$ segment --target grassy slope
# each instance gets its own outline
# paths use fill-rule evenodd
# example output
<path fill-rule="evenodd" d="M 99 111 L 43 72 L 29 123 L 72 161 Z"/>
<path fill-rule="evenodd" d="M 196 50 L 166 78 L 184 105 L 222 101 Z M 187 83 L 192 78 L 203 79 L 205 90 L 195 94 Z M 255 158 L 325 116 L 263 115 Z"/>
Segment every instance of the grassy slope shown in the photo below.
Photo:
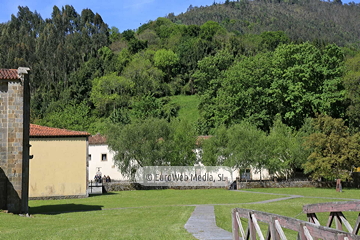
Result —
<path fill-rule="evenodd" d="M 196 95 L 178 95 L 176 96 L 172 96 L 171 98 L 171 102 L 178 104 L 180 107 L 180 109 L 178 113 L 178 118 L 183 119 L 187 120 L 191 123 L 196 123 L 199 117 L 198 105 L 200 101 L 198 96 Z"/>

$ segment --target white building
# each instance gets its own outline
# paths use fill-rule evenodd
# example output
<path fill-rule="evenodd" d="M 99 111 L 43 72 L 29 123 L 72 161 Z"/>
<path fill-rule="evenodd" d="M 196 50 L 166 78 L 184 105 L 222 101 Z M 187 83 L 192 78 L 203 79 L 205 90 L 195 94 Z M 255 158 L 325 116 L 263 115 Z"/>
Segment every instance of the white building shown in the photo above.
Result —
<path fill-rule="evenodd" d="M 113 159 L 114 153 L 109 149 L 104 136 L 98 134 L 89 137 L 88 142 L 89 140 L 89 154 L 88 158 L 89 166 L 89 180 L 94 180 L 95 175 L 100 171 L 102 175 L 111 176 L 109 177 L 113 180 L 128 181 L 128 178 L 123 176 L 115 164 Z M 234 179 L 239 177 L 243 180 L 260 180 L 260 172 L 259 172 L 252 168 L 247 169 L 234 169 L 233 172 Z M 267 169 L 263 169 L 261 172 L 261 179 L 265 180 L 272 178 Z M 201 162 L 201 153 L 202 149 L 193 149 L 197 156 L 197 165 L 203 165 Z M 197 140 L 206 140 L 212 136 L 199 136 Z"/>
<path fill-rule="evenodd" d="M 100 171 L 102 175 L 110 176 L 111 180 L 129 180 L 124 177 L 118 169 L 113 159 L 114 153 L 109 149 L 104 136 L 98 134 L 89 137 L 89 149 L 88 153 L 89 171 L 89 180 L 93 180 L 98 171 Z"/>

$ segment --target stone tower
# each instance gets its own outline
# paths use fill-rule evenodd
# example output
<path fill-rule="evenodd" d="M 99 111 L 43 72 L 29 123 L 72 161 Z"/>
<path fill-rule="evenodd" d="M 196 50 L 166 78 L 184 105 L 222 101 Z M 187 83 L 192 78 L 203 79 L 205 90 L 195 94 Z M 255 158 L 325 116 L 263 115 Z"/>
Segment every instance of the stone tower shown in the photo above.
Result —
<path fill-rule="evenodd" d="M 13 213 L 28 213 L 29 158 L 29 138 L 30 116 L 30 96 L 28 68 L 21 67 L 17 69 L 0 69 L 0 209 L 7 210 Z"/>

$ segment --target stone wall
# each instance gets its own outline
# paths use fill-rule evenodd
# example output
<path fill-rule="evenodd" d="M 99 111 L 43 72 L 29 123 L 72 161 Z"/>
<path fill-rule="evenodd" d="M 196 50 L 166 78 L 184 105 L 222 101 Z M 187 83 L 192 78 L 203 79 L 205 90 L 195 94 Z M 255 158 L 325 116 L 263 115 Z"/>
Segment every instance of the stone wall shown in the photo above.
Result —
<path fill-rule="evenodd" d="M 200 186 L 168 186 L 164 187 L 160 186 L 144 186 L 140 184 L 123 181 L 118 181 L 120 182 L 107 182 L 103 183 L 103 191 L 104 193 L 114 191 L 121 191 L 142 190 L 149 190 L 170 189 L 176 189 L 180 190 L 191 189 L 202 189 L 223 188 L 225 187 L 220 187 L 212 186 L 214 187 Z"/>
<path fill-rule="evenodd" d="M 335 188 L 335 182 L 329 182 L 307 181 L 282 181 L 278 182 L 272 181 L 251 181 L 247 182 L 237 182 L 237 190 L 255 188 L 299 188 L 310 187 L 331 188 Z M 103 193 L 115 191 L 121 191 L 144 190 L 169 189 L 180 189 L 178 190 L 187 189 L 200 189 L 219 188 L 223 187 L 206 187 L 200 186 L 178 187 L 151 187 L 143 186 L 139 184 L 127 182 L 122 182 L 121 181 L 117 182 L 103 183 Z M 355 182 L 342 182 L 343 189 L 344 187 L 353 188 L 360 188 Z"/>
<path fill-rule="evenodd" d="M 330 188 L 335 188 L 337 182 L 333 181 L 321 181 L 323 182 L 317 181 L 282 181 L 278 182 L 272 181 L 251 181 L 249 182 L 238 182 L 237 185 L 237 189 L 242 190 L 240 189 L 259 188 L 298 188 L 309 187 Z M 360 188 L 360 184 L 356 181 L 352 181 L 350 182 L 342 182 L 342 187 L 345 188 Z"/>
<path fill-rule="evenodd" d="M 6 174 L 7 166 L 7 111 L 8 93 L 7 95 L 8 89 L 8 83 L 6 82 L 2 82 L 0 79 L 0 209 L 5 209 L 8 207 L 6 206 L 7 200 L 6 198 L 7 194 L 7 182 L 8 182 Z"/>
<path fill-rule="evenodd" d="M 30 101 L 29 85 L 27 71 L 29 69 L 19 68 L 18 71 L 19 79 L 6 80 L 0 79 L 0 208 L 15 213 L 28 212 L 28 194 L 29 150 L 29 133 Z"/>

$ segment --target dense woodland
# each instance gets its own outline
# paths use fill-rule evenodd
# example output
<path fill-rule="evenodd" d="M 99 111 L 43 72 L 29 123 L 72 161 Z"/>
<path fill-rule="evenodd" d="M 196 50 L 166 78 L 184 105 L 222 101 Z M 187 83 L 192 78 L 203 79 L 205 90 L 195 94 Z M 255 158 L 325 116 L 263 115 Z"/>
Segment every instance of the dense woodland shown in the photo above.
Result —
<path fill-rule="evenodd" d="M 337 177 L 348 178 L 355 167 L 360 167 L 359 127 L 360 121 L 360 26 L 360 5 L 353 3 L 344 5 L 339 1 L 277 0 L 231 1 L 227 0 L 222 4 L 215 3 L 211 6 L 189 7 L 187 11 L 177 16 L 173 14 L 147 23 L 134 30 L 119 31 L 116 27 L 109 27 L 100 16 L 87 9 L 79 13 L 71 6 L 67 5 L 61 8 L 54 6 L 51 19 L 42 19 L 38 13 L 26 7 L 19 7 L 19 12 L 6 23 L 0 24 L 0 67 L 5 68 L 31 67 L 31 122 L 42 125 L 107 134 L 110 146 L 117 151 L 117 163 L 122 171 L 129 174 L 133 172 L 131 159 L 137 159 L 139 165 L 190 165 L 197 161 L 192 150 L 196 145 L 203 144 L 203 162 L 212 165 L 222 164 L 242 168 L 252 166 L 259 170 L 267 168 L 284 176 L 289 176 L 297 169 L 303 169 L 315 178 L 322 177 L 329 179 Z M 174 96 L 197 96 L 199 118 L 193 123 L 179 117 L 180 106 L 173 101 Z M 214 135 L 207 141 L 198 141 L 196 135 Z"/>

